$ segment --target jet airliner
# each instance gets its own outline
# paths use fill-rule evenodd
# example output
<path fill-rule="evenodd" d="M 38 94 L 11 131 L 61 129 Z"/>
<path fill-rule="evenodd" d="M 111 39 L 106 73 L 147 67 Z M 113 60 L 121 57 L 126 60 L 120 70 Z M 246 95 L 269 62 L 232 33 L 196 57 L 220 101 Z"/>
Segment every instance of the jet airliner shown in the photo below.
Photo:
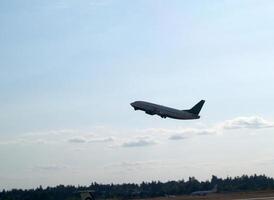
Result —
<path fill-rule="evenodd" d="M 148 102 L 142 101 L 136 101 L 130 104 L 134 109 L 135 110 L 139 110 L 143 111 L 147 114 L 152 115 L 158 115 L 163 118 L 169 117 L 170 118 L 184 120 L 198 119 L 200 118 L 199 114 L 205 102 L 206 101 L 202 100 L 200 102 L 195 105 L 195 106 L 188 110 L 180 110 L 164 106 Z"/>

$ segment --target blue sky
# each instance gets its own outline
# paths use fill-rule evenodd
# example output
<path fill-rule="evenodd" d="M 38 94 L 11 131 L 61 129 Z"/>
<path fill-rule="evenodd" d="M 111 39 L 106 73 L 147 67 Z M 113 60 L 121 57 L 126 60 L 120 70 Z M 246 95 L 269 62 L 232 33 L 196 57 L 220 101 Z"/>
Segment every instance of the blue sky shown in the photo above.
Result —
<path fill-rule="evenodd" d="M 88 184 L 92 181 L 105 182 L 138 182 L 149 180 L 165 180 L 185 178 L 192 176 L 202 179 L 210 178 L 213 173 L 220 176 L 263 173 L 273 176 L 274 152 L 272 148 L 274 112 L 271 108 L 274 100 L 273 69 L 274 35 L 273 20 L 274 2 L 269 0 L 196 1 L 154 1 L 150 0 L 130 1 L 96 0 L 70 1 L 0 1 L 0 92 L 0 159 L 5 161 L 0 167 L 0 189 L 17 187 L 24 188 L 61 184 Z M 135 100 L 145 100 L 182 109 L 191 107 L 201 99 L 207 100 L 200 121 L 180 121 L 148 116 L 140 112 L 134 112 L 128 104 Z"/>

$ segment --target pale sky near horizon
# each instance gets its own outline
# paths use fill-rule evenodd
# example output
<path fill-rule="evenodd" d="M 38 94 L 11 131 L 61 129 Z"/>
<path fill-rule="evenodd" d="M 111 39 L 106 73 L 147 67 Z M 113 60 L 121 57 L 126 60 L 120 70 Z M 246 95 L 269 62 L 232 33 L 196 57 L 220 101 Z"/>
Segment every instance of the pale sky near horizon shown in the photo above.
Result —
<path fill-rule="evenodd" d="M 213 174 L 222 177 L 256 173 L 274 176 L 274 93 L 274 57 L 274 0 L 140 0 L 136 1 L 114 0 L 83 0 L 79 1 L 65 0 L 33 1 L 4 0 L 0 2 L 0 124 L 0 189 L 29 188 L 62 184 L 87 185 L 94 181 L 108 183 L 137 182 L 155 180 L 177 180 L 194 176 L 200 180 L 210 179 Z M 207 102 L 201 112 L 201 119 L 192 121 L 181 121 L 146 115 L 142 112 L 134 112 L 129 104 L 136 100 L 145 100 L 181 109 L 189 108 L 203 98 Z"/>

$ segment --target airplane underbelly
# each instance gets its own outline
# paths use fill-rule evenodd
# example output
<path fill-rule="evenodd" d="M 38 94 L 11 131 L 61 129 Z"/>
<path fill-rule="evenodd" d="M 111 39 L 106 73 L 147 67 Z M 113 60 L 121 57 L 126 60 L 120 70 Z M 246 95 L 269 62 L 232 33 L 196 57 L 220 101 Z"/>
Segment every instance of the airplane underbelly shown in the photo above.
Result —
<path fill-rule="evenodd" d="M 172 118 L 177 119 L 185 119 L 183 120 L 188 119 L 193 119 L 193 117 L 187 114 L 177 113 L 173 113 L 169 116 Z"/>

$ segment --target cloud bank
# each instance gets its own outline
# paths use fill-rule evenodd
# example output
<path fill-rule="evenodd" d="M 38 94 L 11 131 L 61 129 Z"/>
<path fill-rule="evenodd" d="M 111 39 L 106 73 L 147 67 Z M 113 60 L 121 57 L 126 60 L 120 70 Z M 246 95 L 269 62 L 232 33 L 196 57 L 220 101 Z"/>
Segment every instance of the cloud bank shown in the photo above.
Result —
<path fill-rule="evenodd" d="M 273 128 L 274 126 L 274 122 L 268 121 L 261 117 L 257 116 L 253 116 L 249 117 L 238 117 L 234 119 L 225 121 L 222 126 L 222 128 L 227 130 L 236 129 L 256 129 L 269 128 Z"/>
<path fill-rule="evenodd" d="M 109 137 L 100 137 L 102 138 L 98 137 L 93 138 L 77 137 L 69 138 L 67 141 L 70 143 L 96 143 L 111 142 L 115 141 L 115 138 L 111 136 Z"/>
<path fill-rule="evenodd" d="M 240 130 L 244 129 L 253 130 L 270 128 L 274 128 L 274 122 L 270 121 L 258 116 L 252 116 L 248 117 L 239 117 L 229 120 L 227 120 L 221 123 L 217 124 L 211 128 L 209 129 L 198 129 L 192 128 L 172 130 L 162 130 L 164 129 L 159 130 L 159 132 L 172 133 L 173 131 L 174 135 L 173 133 L 169 138 L 169 140 L 181 140 L 189 138 L 196 136 L 207 135 L 212 135 L 224 133 L 225 131 Z"/>
<path fill-rule="evenodd" d="M 141 147 L 154 145 L 159 143 L 155 140 L 151 138 L 147 137 L 139 137 L 137 138 L 126 141 L 121 144 L 122 147 Z"/>
<path fill-rule="evenodd" d="M 239 117 L 219 123 L 218 123 L 211 127 L 199 128 L 178 128 L 174 129 L 162 128 L 154 128 L 137 130 L 127 130 L 127 136 L 115 137 L 112 135 L 118 133 L 118 131 L 114 129 L 95 129 L 92 131 L 70 130 L 69 129 L 45 131 L 28 133 L 16 137 L 3 139 L 0 141 L 0 145 L 33 145 L 37 144 L 50 145 L 57 145 L 61 143 L 69 145 L 74 144 L 79 144 L 77 145 L 92 143 L 104 143 L 111 147 L 124 147 L 128 148 L 133 147 L 146 147 L 158 144 L 161 142 L 168 140 L 172 141 L 189 139 L 190 138 L 201 136 L 211 136 L 237 130 L 255 130 L 253 131 L 264 129 L 274 128 L 274 122 L 270 121 L 258 116 L 251 116 L 247 117 Z"/>

